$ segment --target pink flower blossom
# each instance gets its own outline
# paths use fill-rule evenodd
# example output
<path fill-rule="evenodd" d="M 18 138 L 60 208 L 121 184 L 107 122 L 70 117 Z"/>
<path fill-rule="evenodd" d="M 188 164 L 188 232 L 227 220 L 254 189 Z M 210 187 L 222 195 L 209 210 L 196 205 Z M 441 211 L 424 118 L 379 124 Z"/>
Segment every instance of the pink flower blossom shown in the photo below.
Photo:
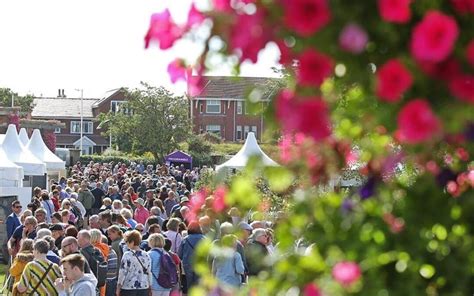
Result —
<path fill-rule="evenodd" d="M 323 82 L 327 78 L 332 75 L 334 66 L 334 64 L 331 58 L 311 48 L 307 48 L 299 57 L 300 65 L 297 74 L 298 83 L 303 86 L 312 86 L 319 87 Z"/>
<path fill-rule="evenodd" d="M 267 42 L 270 40 L 270 32 L 264 25 L 265 14 L 263 10 L 259 9 L 255 14 L 249 15 L 246 14 L 238 15 L 236 21 L 232 27 L 229 45 L 230 49 L 241 53 L 241 61 L 248 59 L 253 63 L 257 62 L 259 51 L 265 47 Z"/>
<path fill-rule="evenodd" d="M 431 77 L 441 80 L 449 82 L 452 78 L 458 76 L 461 72 L 461 66 L 458 60 L 453 57 L 450 57 L 442 62 L 438 63 L 418 61 L 418 64 L 421 70 Z"/>
<path fill-rule="evenodd" d="M 396 23 L 406 23 L 410 20 L 411 16 L 410 5 L 411 0 L 378 0 L 378 5 L 379 13 L 384 21 Z"/>
<path fill-rule="evenodd" d="M 466 51 L 466 58 L 469 64 L 473 67 L 474 67 L 474 39 L 472 39 L 467 46 Z"/>
<path fill-rule="evenodd" d="M 212 0 L 213 6 L 214 6 L 214 10 L 221 12 L 231 12 L 232 10 L 231 4 L 231 0 Z"/>
<path fill-rule="evenodd" d="M 225 197 L 227 194 L 227 188 L 223 186 L 219 186 L 214 192 L 213 194 L 214 200 L 212 206 L 213 210 L 217 213 L 221 213 L 226 207 L 227 206 L 226 204 Z"/>
<path fill-rule="evenodd" d="M 322 295 L 318 287 L 315 283 L 310 283 L 306 284 L 303 290 L 304 296 L 320 296 Z"/>
<path fill-rule="evenodd" d="M 353 53 L 358 54 L 364 51 L 368 41 L 368 36 L 366 32 L 363 28 L 356 24 L 349 24 L 344 27 L 339 36 L 339 46 L 345 51 Z"/>
<path fill-rule="evenodd" d="M 449 88 L 451 93 L 456 97 L 461 100 L 468 103 L 474 104 L 474 75 L 462 74 L 452 78 L 449 84 Z"/>
<path fill-rule="evenodd" d="M 194 3 L 192 3 L 188 16 L 186 27 L 190 28 L 191 27 L 195 25 L 199 25 L 200 24 L 204 21 L 205 17 L 199 10 L 197 10 Z"/>
<path fill-rule="evenodd" d="M 344 286 L 346 286 L 350 285 L 358 280 L 361 276 L 361 270 L 358 264 L 354 262 L 348 261 L 338 262 L 333 268 L 332 271 L 332 275 L 335 280 L 339 283 Z"/>
<path fill-rule="evenodd" d="M 411 73 L 407 70 L 401 62 L 395 59 L 392 59 L 385 63 L 376 74 L 377 81 L 376 88 L 376 93 L 379 98 L 384 101 L 393 103 L 394 102 L 398 102 L 402 97 L 403 93 L 407 91 L 411 87 L 413 80 Z"/>
<path fill-rule="evenodd" d="M 280 56 L 279 63 L 283 65 L 287 64 L 291 64 L 293 60 L 293 56 L 292 49 L 286 45 L 285 41 L 284 41 L 280 39 L 275 41 L 280 51 Z"/>
<path fill-rule="evenodd" d="M 424 17 L 414 28 L 412 34 L 410 46 L 411 54 L 415 60 L 431 62 L 440 62 L 446 59 L 451 53 L 459 34 L 458 26 L 455 19 L 451 16 L 445 15 L 438 11 L 429 11 Z"/>
<path fill-rule="evenodd" d="M 149 28 L 147 33 L 145 37 L 145 48 L 148 48 L 151 42 L 157 40 L 159 44 L 160 49 L 164 50 L 172 47 L 176 40 L 180 39 L 185 31 L 173 22 L 171 15 L 168 9 L 166 10 L 160 13 L 156 13 L 151 16 Z"/>
<path fill-rule="evenodd" d="M 451 3 L 453 7 L 456 11 L 457 13 L 462 14 L 473 13 L 474 15 L 474 0 L 451 0 Z"/>
<path fill-rule="evenodd" d="M 295 132 L 300 132 L 312 138 L 316 141 L 320 141 L 330 136 L 331 134 L 331 123 L 326 104 L 320 97 L 300 98 L 296 98 L 290 90 L 283 90 L 277 98 L 276 107 L 276 115 L 281 125 L 284 132 L 292 133 Z"/>
<path fill-rule="evenodd" d="M 284 13 L 283 20 L 286 27 L 305 37 L 312 35 L 328 24 L 331 19 L 331 12 L 328 4 L 326 0 L 282 0 L 283 10 Z"/>
<path fill-rule="evenodd" d="M 203 66 L 199 66 L 197 70 L 197 75 L 192 75 L 192 69 L 188 68 L 186 71 L 187 91 L 190 96 L 195 96 L 199 95 L 202 91 L 204 87 L 204 83 L 205 83 L 203 76 L 203 71 L 204 67 Z"/>
<path fill-rule="evenodd" d="M 440 131 L 440 122 L 425 99 L 415 99 L 406 104 L 401 110 L 398 115 L 397 121 L 398 123 L 398 129 L 400 133 L 400 141 L 407 143 L 414 144 L 420 143 L 430 139 Z"/>
<path fill-rule="evenodd" d="M 168 73 L 170 77 L 172 83 L 174 83 L 179 80 L 182 79 L 182 80 L 186 80 L 186 68 L 183 60 L 181 59 L 176 59 L 170 63 L 167 68 Z"/>

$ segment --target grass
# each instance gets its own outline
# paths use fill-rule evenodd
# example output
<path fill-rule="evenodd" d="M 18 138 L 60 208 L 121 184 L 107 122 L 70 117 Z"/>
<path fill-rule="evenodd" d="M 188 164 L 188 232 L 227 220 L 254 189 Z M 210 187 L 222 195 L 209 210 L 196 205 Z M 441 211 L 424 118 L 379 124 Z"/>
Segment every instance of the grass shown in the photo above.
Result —
<path fill-rule="evenodd" d="M 0 288 L 3 287 L 4 284 L 6 279 L 6 273 L 7 265 L 3 264 L 0 264 Z"/>

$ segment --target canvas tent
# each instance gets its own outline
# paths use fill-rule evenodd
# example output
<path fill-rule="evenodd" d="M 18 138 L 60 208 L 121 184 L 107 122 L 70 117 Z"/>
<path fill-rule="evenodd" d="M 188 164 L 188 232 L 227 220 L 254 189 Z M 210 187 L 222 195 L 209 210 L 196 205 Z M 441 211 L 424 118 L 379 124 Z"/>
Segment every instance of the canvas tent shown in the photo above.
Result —
<path fill-rule="evenodd" d="M 169 165 L 174 164 L 172 165 L 183 164 L 188 168 L 192 168 L 192 157 L 189 155 L 181 151 L 175 151 L 165 157 L 165 163 Z"/>
<path fill-rule="evenodd" d="M 24 147 L 25 146 L 28 144 L 29 140 L 27 133 L 25 128 L 21 128 L 19 134 L 19 139 L 21 143 L 22 143 Z"/>
<path fill-rule="evenodd" d="M 40 160 L 45 163 L 47 172 L 57 172 L 61 171 L 65 169 L 65 162 L 63 161 L 52 152 L 49 149 L 44 142 L 41 135 L 39 130 L 35 129 L 33 133 L 31 138 L 26 146 L 29 151 Z"/>
<path fill-rule="evenodd" d="M 3 149 L 2 145 L 0 145 L 0 187 L 21 187 L 24 176 L 23 168 L 17 165 L 8 159 L 7 155 Z"/>
<path fill-rule="evenodd" d="M 13 162 L 19 166 L 23 168 L 25 176 L 43 176 L 46 172 L 46 167 L 44 163 L 36 157 L 25 147 L 21 143 L 18 137 L 15 125 L 10 124 L 5 135 L 2 145 L 3 149 L 11 162 Z"/>
<path fill-rule="evenodd" d="M 278 166 L 278 164 L 265 154 L 258 145 L 257 141 L 253 132 L 249 132 L 246 140 L 243 146 L 237 154 L 227 161 L 220 165 L 216 166 L 216 171 L 220 171 L 226 168 L 231 170 L 235 169 L 239 170 L 245 167 L 250 157 L 256 156 L 261 158 L 263 165 L 268 166 Z"/>

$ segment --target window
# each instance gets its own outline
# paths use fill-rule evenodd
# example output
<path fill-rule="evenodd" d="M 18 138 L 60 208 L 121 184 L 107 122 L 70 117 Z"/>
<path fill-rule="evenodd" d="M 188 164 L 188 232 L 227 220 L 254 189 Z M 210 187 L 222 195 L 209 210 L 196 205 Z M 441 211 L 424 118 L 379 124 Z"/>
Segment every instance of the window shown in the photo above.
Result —
<path fill-rule="evenodd" d="M 93 134 L 93 122 L 87 121 L 83 121 L 83 134 Z M 80 121 L 71 121 L 71 134 L 80 134 L 81 130 L 80 129 Z"/>
<path fill-rule="evenodd" d="M 245 140 L 247 138 L 249 131 L 249 126 L 244 126 L 244 134 Z"/>
<path fill-rule="evenodd" d="M 61 128 L 55 128 L 54 133 L 56 134 L 60 134 L 61 132 Z"/>
<path fill-rule="evenodd" d="M 236 136 L 236 140 L 242 140 L 242 126 L 238 126 L 236 127 L 237 131 Z"/>
<path fill-rule="evenodd" d="M 122 106 L 120 105 L 123 105 L 127 102 L 123 101 L 111 101 L 111 110 L 110 110 L 112 113 L 116 113 L 121 112 L 128 115 L 131 115 L 132 113 L 129 109 Z"/>
<path fill-rule="evenodd" d="M 237 114 L 242 114 L 243 104 L 243 102 L 241 101 L 237 101 Z"/>
<path fill-rule="evenodd" d="M 221 104 L 219 100 L 207 100 L 206 103 L 206 113 L 221 113 Z"/>
<path fill-rule="evenodd" d="M 244 104 L 244 113 L 247 115 L 250 113 L 248 109 L 248 108 L 247 104 Z"/>
<path fill-rule="evenodd" d="M 207 125 L 206 128 L 206 132 L 215 134 L 219 136 L 220 136 L 221 129 L 220 125 Z"/>
<path fill-rule="evenodd" d="M 255 133 L 255 137 L 257 134 L 257 126 L 252 126 L 251 129 L 251 131 Z"/>
<path fill-rule="evenodd" d="M 203 103 L 199 103 L 199 113 L 201 113 L 201 115 L 204 111 L 203 110 L 203 105 L 204 107 Z"/>

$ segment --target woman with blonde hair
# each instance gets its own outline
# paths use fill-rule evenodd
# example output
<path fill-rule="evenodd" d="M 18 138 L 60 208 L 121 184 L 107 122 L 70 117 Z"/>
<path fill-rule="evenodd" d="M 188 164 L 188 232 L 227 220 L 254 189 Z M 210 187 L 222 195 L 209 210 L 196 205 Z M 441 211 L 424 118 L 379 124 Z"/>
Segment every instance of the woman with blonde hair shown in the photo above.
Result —
<path fill-rule="evenodd" d="M 92 229 L 88 232 L 90 233 L 91 241 L 91 245 L 99 250 L 106 261 L 108 260 L 109 253 L 109 249 L 108 245 L 102 242 L 102 233 L 97 229 Z M 101 296 L 105 296 L 106 288 L 106 286 L 101 286 L 103 287 L 99 288 Z"/>
<path fill-rule="evenodd" d="M 10 268 L 9 272 L 14 278 L 14 284 L 18 283 L 21 279 L 21 276 L 25 267 L 27 263 L 33 261 L 34 258 L 33 251 L 34 240 L 30 239 L 24 239 L 21 244 L 20 249 L 15 258 Z"/>
<path fill-rule="evenodd" d="M 32 211 L 27 209 L 28 210 L 26 210 L 21 214 L 20 218 L 20 222 L 23 226 L 24 224 L 24 220 L 25 222 L 26 217 L 31 216 L 32 216 Z"/>

